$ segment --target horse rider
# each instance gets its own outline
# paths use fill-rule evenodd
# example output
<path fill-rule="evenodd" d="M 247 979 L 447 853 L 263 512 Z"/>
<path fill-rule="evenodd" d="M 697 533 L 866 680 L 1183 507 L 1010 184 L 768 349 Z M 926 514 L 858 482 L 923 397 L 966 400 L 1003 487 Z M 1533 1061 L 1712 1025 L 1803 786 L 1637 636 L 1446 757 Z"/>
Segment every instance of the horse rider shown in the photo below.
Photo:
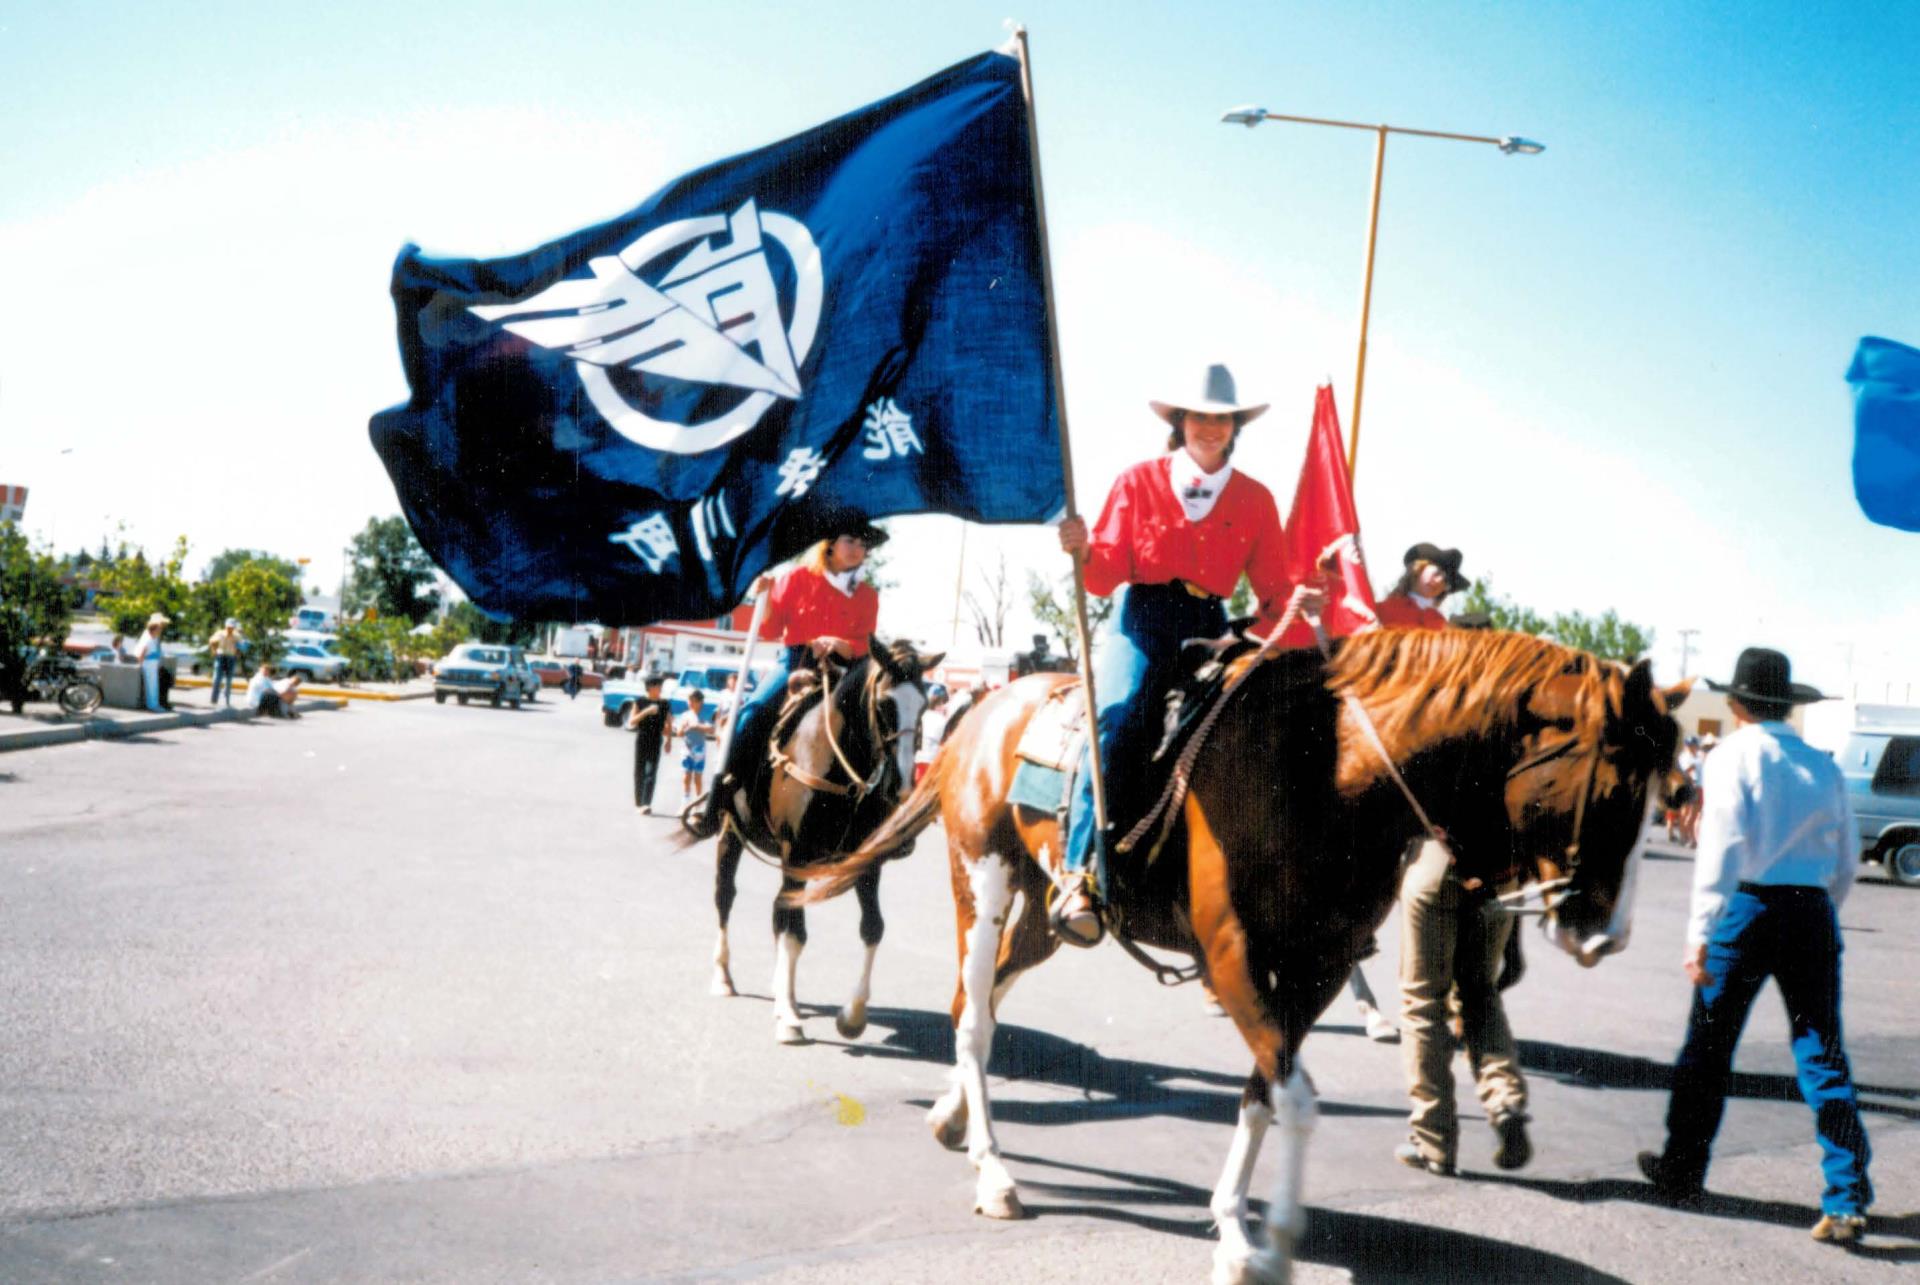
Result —
<path fill-rule="evenodd" d="M 1789 657 L 1772 649 L 1748 648 L 1738 658 L 1731 682 L 1707 684 L 1727 696 L 1737 727 L 1709 757 L 1701 783 L 1703 803 L 1682 969 L 1695 987 L 1684 1042 L 1674 1067 L 1664 1150 L 1638 1154 L 1638 1165 L 1664 1201 L 1686 1207 L 1700 1203 L 1714 1139 L 1723 1116 L 1734 1054 L 1752 1004 L 1771 975 L 1785 1004 L 1800 1092 L 1814 1114 L 1824 1179 L 1820 1218 L 1810 1232 L 1815 1240 L 1851 1245 L 1863 1237 L 1874 1190 L 1868 1174 L 1871 1153 L 1842 1036 L 1842 942 L 1836 913 L 1857 876 L 1860 836 L 1842 773 L 1827 754 L 1808 745 L 1787 722 L 1795 706 L 1827 699 L 1811 687 L 1792 681 Z"/>
<path fill-rule="evenodd" d="M 1403 558 L 1403 573 L 1393 589 L 1377 603 L 1377 616 L 1383 628 L 1423 628 L 1441 630 L 1448 627 L 1448 621 L 1438 605 L 1448 594 L 1469 588 L 1469 582 L 1459 571 L 1464 556 L 1459 549 L 1443 549 L 1431 543 L 1421 542 L 1408 549 Z"/>
<path fill-rule="evenodd" d="M 1242 404 L 1227 366 L 1209 366 L 1197 397 L 1148 403 L 1170 429 L 1166 454 L 1130 467 L 1116 480 L 1093 530 L 1078 516 L 1060 523 L 1060 547 L 1083 564 L 1088 592 L 1105 596 L 1128 586 L 1115 615 L 1118 624 L 1103 645 L 1096 681 L 1098 738 L 1109 798 L 1124 797 L 1120 782 L 1135 775 L 1160 735 L 1159 696 L 1177 680 L 1179 650 L 1186 639 L 1219 637 L 1228 623 L 1224 603 L 1245 573 L 1258 601 L 1257 633 L 1269 632 L 1291 603 L 1317 607 L 1325 592 L 1291 584 L 1284 569 L 1284 535 L 1271 491 L 1229 463 L 1241 429 L 1267 411 L 1269 403 Z M 1049 919 L 1056 933 L 1072 945 L 1093 946 L 1103 936 L 1098 900 L 1108 836 L 1095 834 L 1091 775 L 1083 759 L 1069 813 L 1069 831 L 1062 856 L 1064 883 Z"/>
<path fill-rule="evenodd" d="M 1450 850 L 1436 838 L 1424 840 L 1404 874 L 1400 893 L 1403 1062 L 1410 1101 L 1409 1136 L 1393 1153 L 1400 1163 L 1445 1177 L 1457 1171 L 1458 1124 L 1452 1064 L 1456 1042 L 1449 1018 L 1457 1001 L 1461 1033 L 1479 1097 L 1497 1139 L 1494 1163 L 1499 1169 L 1518 1169 L 1532 1159 L 1531 1143 L 1526 1131 L 1528 1096 L 1516 1045 L 1497 984 L 1513 933 L 1513 920 L 1491 897 L 1508 888 L 1468 887 L 1458 878 Z M 1379 621 L 1387 628 L 1446 630 L 1450 624 L 1439 608 L 1444 597 L 1470 584 L 1461 573 L 1462 552 L 1423 541 L 1406 550 L 1400 581 L 1378 604 Z"/>
<path fill-rule="evenodd" d="M 753 595 L 769 595 L 760 635 L 780 642 L 776 665 L 762 675 L 757 688 L 738 706 L 728 754 L 706 809 L 694 827 L 697 837 L 707 837 L 718 831 L 723 798 L 741 788 L 750 788 L 768 755 L 771 730 L 785 701 L 789 676 L 797 668 L 822 666 L 829 656 L 844 662 L 864 657 L 877 622 L 880 598 L 877 589 L 859 574 L 869 552 L 885 543 L 889 534 L 856 511 L 836 508 L 827 515 L 827 535 L 778 577 L 763 574 L 753 585 Z"/>

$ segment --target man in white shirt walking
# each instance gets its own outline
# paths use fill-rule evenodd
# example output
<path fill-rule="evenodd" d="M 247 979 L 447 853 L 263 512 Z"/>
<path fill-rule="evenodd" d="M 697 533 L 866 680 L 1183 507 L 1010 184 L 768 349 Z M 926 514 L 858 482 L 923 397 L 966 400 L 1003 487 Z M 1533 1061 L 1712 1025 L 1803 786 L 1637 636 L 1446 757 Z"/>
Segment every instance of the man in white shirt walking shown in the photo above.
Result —
<path fill-rule="evenodd" d="M 1740 654 L 1731 683 L 1708 685 L 1727 694 L 1738 727 L 1707 760 L 1684 970 L 1696 987 L 1684 1043 L 1675 1065 L 1664 1152 L 1641 1152 L 1638 1165 L 1665 1200 L 1697 1204 L 1722 1116 L 1735 1047 L 1759 988 L 1772 976 L 1786 1005 L 1801 1094 L 1814 1113 L 1825 1182 L 1815 1240 L 1845 1243 L 1860 1239 L 1873 1193 L 1867 1170 L 1871 1155 L 1841 1034 L 1841 944 L 1836 912 L 1852 885 L 1859 862 L 1859 839 L 1842 774 L 1826 754 L 1807 745 L 1784 720 L 1795 705 L 1826 699 L 1811 687 L 1792 682 L 1789 659 L 1777 651 L 1752 647 Z"/>

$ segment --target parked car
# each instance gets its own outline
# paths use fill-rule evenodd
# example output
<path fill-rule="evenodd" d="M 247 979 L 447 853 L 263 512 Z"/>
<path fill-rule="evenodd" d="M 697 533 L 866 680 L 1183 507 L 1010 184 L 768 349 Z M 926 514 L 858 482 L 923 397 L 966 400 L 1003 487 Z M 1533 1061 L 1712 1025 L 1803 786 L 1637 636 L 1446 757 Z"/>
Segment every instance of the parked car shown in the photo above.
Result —
<path fill-rule="evenodd" d="M 564 685 L 569 661 L 548 656 L 529 656 L 526 661 L 544 687 L 560 687 Z M 582 665 L 581 683 L 582 689 L 601 689 L 607 679 Z"/>
<path fill-rule="evenodd" d="M 1843 772 L 1858 824 L 1863 860 L 1879 862 L 1894 881 L 1909 886 L 1920 886 L 1920 728 L 1856 728 L 1837 760 Z"/>
<path fill-rule="evenodd" d="M 295 643 L 288 648 L 276 668 L 284 675 L 298 675 L 310 682 L 337 682 L 344 676 L 347 668 L 347 660 L 314 643 Z"/>
<path fill-rule="evenodd" d="M 520 647 L 464 642 L 434 665 L 434 699 L 443 704 L 451 694 L 461 706 L 476 698 L 487 699 L 495 708 L 504 702 L 517 709 L 523 700 L 533 702 L 541 681 L 530 670 Z"/>

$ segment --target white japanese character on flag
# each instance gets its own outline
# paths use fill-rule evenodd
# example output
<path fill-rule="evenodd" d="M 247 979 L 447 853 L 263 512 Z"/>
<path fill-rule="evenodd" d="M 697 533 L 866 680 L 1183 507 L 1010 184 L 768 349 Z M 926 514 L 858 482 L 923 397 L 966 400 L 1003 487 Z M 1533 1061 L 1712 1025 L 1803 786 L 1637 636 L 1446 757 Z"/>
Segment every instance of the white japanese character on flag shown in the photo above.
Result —
<path fill-rule="evenodd" d="M 804 495 L 825 468 L 826 461 L 823 455 L 808 446 L 793 450 L 779 468 L 780 481 L 775 495 L 798 498 Z"/>
<path fill-rule="evenodd" d="M 882 397 L 867 407 L 863 425 L 866 443 L 862 458 L 877 461 L 906 456 L 915 452 L 924 454 L 924 445 L 912 426 L 911 415 L 901 409 L 893 399 Z"/>
<path fill-rule="evenodd" d="M 645 563 L 648 572 L 658 574 L 670 560 L 677 559 L 679 552 L 677 541 L 671 526 L 663 513 L 656 512 L 634 522 L 627 530 L 609 536 L 609 542 L 624 544 Z"/>

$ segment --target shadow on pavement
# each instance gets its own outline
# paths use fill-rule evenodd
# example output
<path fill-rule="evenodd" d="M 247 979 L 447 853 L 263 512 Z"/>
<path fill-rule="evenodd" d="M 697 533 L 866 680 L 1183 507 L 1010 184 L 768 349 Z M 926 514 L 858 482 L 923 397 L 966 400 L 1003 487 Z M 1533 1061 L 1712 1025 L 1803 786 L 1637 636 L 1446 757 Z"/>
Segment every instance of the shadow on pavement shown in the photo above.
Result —
<path fill-rule="evenodd" d="M 1642 1057 L 1523 1039 L 1518 1042 L 1521 1064 L 1526 1070 L 1556 1077 L 1564 1083 L 1590 1088 L 1621 1088 L 1667 1092 L 1672 1086 L 1672 1066 Z M 1735 1072 L 1730 1079 L 1729 1096 L 1764 1101 L 1801 1102 L 1797 1081 L 1791 1076 Z M 1920 1089 L 1857 1084 L 1861 1110 L 1912 1121 L 1920 1119 L 1920 1108 L 1870 1100 L 1869 1095 L 1920 1100 Z"/>
<path fill-rule="evenodd" d="M 1649 1183 L 1635 1180 L 1603 1179 L 1573 1181 L 1529 1178 L 1516 1175 L 1462 1171 L 1461 1179 L 1468 1182 L 1525 1189 L 1559 1200 L 1577 1204 L 1622 1201 L 1656 1207 L 1666 1207 Z M 1688 1212 L 1703 1216 L 1809 1230 L 1820 1216 L 1818 1207 L 1791 1202 L 1760 1200 L 1718 1193 L 1709 1189 L 1701 1206 Z M 1867 1243 L 1855 1249 L 1834 1251 L 1890 1261 L 1920 1261 L 1920 1214 L 1871 1215 Z M 1917 1243 L 1906 1245 L 1874 1244 L 1874 1239 L 1893 1236 Z"/>
<path fill-rule="evenodd" d="M 1119 1118 L 1166 1116 L 1233 1127 L 1246 1078 L 1195 1068 L 1105 1056 L 1085 1045 L 1022 1026 L 1003 1024 L 996 1030 L 990 1065 L 993 1074 L 1004 1079 L 1050 1084 L 1097 1096 L 1037 1102 L 997 1099 L 992 1106 L 996 1122 L 1049 1126 Z M 849 1055 L 903 1058 L 950 1066 L 953 1060 L 953 1035 L 948 1015 L 926 1011 L 884 1008 L 869 1010 L 869 1024 L 892 1032 L 877 1043 L 845 1043 L 831 1039 L 817 1042 L 844 1048 Z M 1331 1117 L 1366 1116 L 1399 1117 L 1402 1110 L 1320 1100 L 1321 1114 Z M 928 1106 L 931 1100 L 919 1099 L 911 1105 Z"/>
<path fill-rule="evenodd" d="M 1555 1254 L 1468 1233 L 1363 1214 L 1308 1207 L 1306 1234 L 1295 1250 L 1299 1259 L 1348 1270 L 1356 1284 L 1430 1278 L 1441 1263 L 1447 1279 L 1465 1281 L 1581 1282 L 1585 1285 L 1626 1285 L 1618 1278 Z M 1209 1191 L 1182 1182 L 1010 1153 L 1007 1160 L 1103 1182 L 1051 1182 L 1023 1173 L 1020 1182 L 1031 1216 L 1073 1215 L 1117 1222 L 1200 1241 L 1214 1240 Z M 1174 1206 L 1197 1210 L 1192 1218 L 1136 1212 L 1127 1205 Z"/>

